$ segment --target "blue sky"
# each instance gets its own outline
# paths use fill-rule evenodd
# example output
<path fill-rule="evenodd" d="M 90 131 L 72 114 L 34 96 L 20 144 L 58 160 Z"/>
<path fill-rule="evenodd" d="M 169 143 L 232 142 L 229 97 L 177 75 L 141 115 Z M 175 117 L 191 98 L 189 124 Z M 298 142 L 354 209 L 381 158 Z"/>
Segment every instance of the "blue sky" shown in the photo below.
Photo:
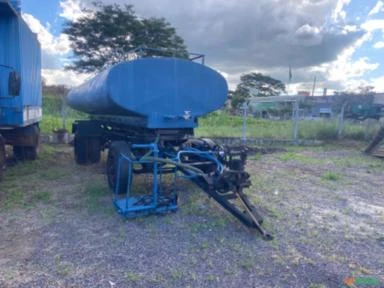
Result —
<path fill-rule="evenodd" d="M 289 90 L 293 93 L 302 90 L 308 90 L 315 75 L 318 79 L 318 94 L 326 87 L 330 90 L 354 90 L 359 86 L 374 85 L 376 91 L 384 92 L 384 0 L 210 0 L 189 0 L 186 6 L 185 1 L 163 0 L 103 0 L 104 3 L 126 3 L 133 4 L 137 14 L 143 17 L 165 17 L 185 40 L 191 51 L 201 52 L 207 55 L 207 63 L 227 77 L 230 86 L 234 88 L 242 73 L 257 71 L 267 74 L 286 82 L 288 77 L 288 66 L 292 65 L 293 77 Z M 71 53 L 68 40 L 61 32 L 64 21 L 77 19 L 81 14 L 81 8 L 90 7 L 90 0 L 20 0 L 24 17 L 34 31 L 38 33 L 43 50 L 43 75 L 49 83 L 76 85 L 85 79 L 88 75 L 77 75 L 72 72 L 63 71 L 63 67 L 69 60 Z"/>

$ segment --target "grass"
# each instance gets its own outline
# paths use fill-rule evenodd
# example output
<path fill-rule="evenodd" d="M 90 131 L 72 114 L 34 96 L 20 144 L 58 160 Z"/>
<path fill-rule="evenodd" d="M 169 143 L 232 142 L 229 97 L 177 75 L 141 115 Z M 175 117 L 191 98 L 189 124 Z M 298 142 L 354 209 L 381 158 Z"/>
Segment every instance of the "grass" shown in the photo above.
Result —
<path fill-rule="evenodd" d="M 332 171 L 329 171 L 322 174 L 321 178 L 322 180 L 333 181 L 337 181 L 341 179 L 341 175 L 337 173 Z"/>
<path fill-rule="evenodd" d="M 7 210 L 13 208 L 25 208 L 27 209 L 39 203 L 49 203 L 51 200 L 51 191 L 46 188 L 46 181 L 53 181 L 68 175 L 72 171 L 69 171 L 60 166 L 54 166 L 51 164 L 56 163 L 55 154 L 55 148 L 49 145 L 41 145 L 38 159 L 35 161 L 18 162 L 5 170 L 4 174 L 4 178 L 1 183 L 0 196 L 0 210 Z"/>
<path fill-rule="evenodd" d="M 125 275 L 125 277 L 128 281 L 133 282 L 135 283 L 139 281 L 141 277 L 139 274 L 132 272 L 126 272 Z"/>
<path fill-rule="evenodd" d="M 196 129 L 196 135 L 199 137 L 218 137 L 222 136 L 229 137 L 242 137 L 242 125 L 243 119 L 239 116 L 232 116 L 220 111 L 214 112 L 206 116 L 199 119 L 199 128 Z M 292 121 L 288 120 L 275 120 L 259 119 L 247 117 L 247 137 L 281 139 L 291 139 L 292 135 Z M 317 121 L 309 120 L 301 120 L 299 123 L 299 139 L 330 140 L 337 140 L 337 124 L 336 120 L 330 119 L 322 119 Z M 367 139 L 371 139 L 376 130 L 376 126 L 366 133 L 366 127 L 358 123 L 353 123 L 345 120 L 344 139 L 364 141 L 367 135 Z"/>
<path fill-rule="evenodd" d="M 319 159 L 313 158 L 309 156 L 298 153 L 292 152 L 286 152 L 281 154 L 280 154 L 278 158 L 283 161 L 287 162 L 288 161 L 293 161 L 298 162 L 302 164 L 306 164 L 315 165 L 322 164 L 325 162 L 321 159 Z"/>
<path fill-rule="evenodd" d="M 76 120 L 87 119 L 88 115 L 84 113 L 76 111 L 65 105 L 60 97 L 49 95 L 45 95 L 43 99 L 43 120 L 39 123 L 43 133 L 51 134 L 53 130 L 61 128 L 65 125 L 66 129 L 70 130 L 73 122 Z M 233 116 L 221 111 L 217 111 L 199 119 L 199 126 L 195 131 L 196 136 L 201 137 L 242 137 L 242 130 L 243 120 L 241 116 Z M 257 138 L 280 139 L 291 139 L 292 135 L 292 121 L 288 120 L 276 120 L 258 119 L 251 117 L 247 117 L 247 136 Z M 324 119 L 319 121 L 303 120 L 299 122 L 299 139 L 324 140 L 337 140 L 337 125 L 336 120 Z M 359 140 L 359 141 L 371 139 L 378 127 L 370 127 L 373 129 L 368 129 L 364 126 L 357 123 L 345 121 L 344 135 L 344 139 L 351 140 Z"/>
<path fill-rule="evenodd" d="M 66 129 L 70 130 L 73 122 L 76 120 L 86 119 L 88 117 L 87 114 L 76 111 L 72 109 L 65 104 L 61 98 L 53 95 L 45 95 L 43 98 L 43 118 L 40 123 L 40 127 L 42 132 L 48 134 L 52 133 L 53 130 L 63 128 L 65 123 Z"/>
<path fill-rule="evenodd" d="M 110 193 L 105 183 L 100 181 L 100 183 L 95 183 L 89 184 L 85 187 L 84 194 L 86 198 L 87 201 L 86 201 L 88 208 L 90 212 L 94 212 L 98 210 L 111 210 L 110 207 L 111 206 L 105 207 L 101 204 L 101 199 L 105 196 L 110 194 Z"/>
<path fill-rule="evenodd" d="M 39 191 L 32 195 L 32 202 L 37 202 L 48 203 L 50 201 L 51 197 L 51 196 L 50 192 L 46 191 Z"/>

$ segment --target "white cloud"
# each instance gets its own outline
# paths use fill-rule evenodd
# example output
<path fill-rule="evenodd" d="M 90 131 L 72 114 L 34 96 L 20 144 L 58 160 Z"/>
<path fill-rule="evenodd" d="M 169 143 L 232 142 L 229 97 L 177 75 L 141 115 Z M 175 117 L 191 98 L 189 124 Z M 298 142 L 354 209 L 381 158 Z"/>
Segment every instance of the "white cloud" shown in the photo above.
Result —
<path fill-rule="evenodd" d="M 380 76 L 382 77 L 379 77 L 371 79 L 370 84 L 371 85 L 375 87 L 375 91 L 378 92 L 384 92 L 384 76 Z"/>
<path fill-rule="evenodd" d="M 383 12 L 384 10 L 383 5 L 384 7 L 384 2 L 380 0 L 376 3 L 376 4 L 370 11 L 368 14 L 368 16 L 374 15 L 380 12 Z"/>
<path fill-rule="evenodd" d="M 364 22 L 361 26 L 364 29 L 369 32 L 372 32 L 376 30 L 384 30 L 384 19 L 371 19 L 373 20 L 368 20 Z"/>
<path fill-rule="evenodd" d="M 71 51 L 69 39 L 66 34 L 59 34 L 58 36 L 54 36 L 50 31 L 50 25 L 43 26 L 40 21 L 30 14 L 22 13 L 23 18 L 33 32 L 37 34 L 42 50 L 42 75 L 48 85 L 60 84 L 68 86 L 76 86 L 82 83 L 89 75 L 83 74 L 79 74 L 72 71 L 68 71 L 64 70 L 64 64 L 68 61 L 67 57 Z"/>
<path fill-rule="evenodd" d="M 309 25 L 310 24 L 306 24 L 301 26 L 295 31 L 295 39 L 300 40 L 299 44 L 304 45 L 319 45 L 323 39 L 323 34 L 322 36 L 321 31 L 318 27 Z"/>
<path fill-rule="evenodd" d="M 67 71 L 63 69 L 43 69 L 42 71 L 42 75 L 48 85 L 64 85 L 70 87 L 72 87 L 77 86 L 81 84 L 91 76 L 87 74 L 76 73 L 72 71 Z"/>
<path fill-rule="evenodd" d="M 371 63 L 368 57 L 362 57 L 355 61 L 353 61 L 349 58 L 345 59 L 341 58 L 332 63 L 329 68 L 327 72 L 328 76 L 328 80 L 333 81 L 337 81 L 344 82 L 349 80 L 349 79 L 362 77 L 368 72 L 375 70 L 379 67 L 379 63 Z"/>
<path fill-rule="evenodd" d="M 43 52 L 53 55 L 64 55 L 71 51 L 70 47 L 70 43 L 68 38 L 65 34 L 60 34 L 57 38 L 50 32 L 48 27 L 43 26 L 40 21 L 33 16 L 24 12 L 22 15 L 25 21 L 34 33 L 37 33 L 39 42 L 40 42 Z"/>
<path fill-rule="evenodd" d="M 341 20 L 345 20 L 346 16 L 346 12 L 343 10 L 344 6 L 347 6 L 350 2 L 352 0 L 338 0 L 336 7 L 332 14 L 332 19 L 335 21 Z"/>
<path fill-rule="evenodd" d="M 346 26 L 342 27 L 343 28 L 342 32 L 345 33 L 351 32 L 355 32 L 359 31 L 359 30 L 358 26 L 354 25 L 344 25 Z"/>
<path fill-rule="evenodd" d="M 379 49 L 384 48 L 384 41 L 378 41 L 380 42 L 376 42 L 373 46 L 375 49 Z"/>
<path fill-rule="evenodd" d="M 62 12 L 58 15 L 66 19 L 71 21 L 75 21 L 81 17 L 86 15 L 86 12 L 84 10 L 84 6 L 82 5 L 80 0 L 61 0 L 60 2 L 60 6 L 62 10 Z"/>

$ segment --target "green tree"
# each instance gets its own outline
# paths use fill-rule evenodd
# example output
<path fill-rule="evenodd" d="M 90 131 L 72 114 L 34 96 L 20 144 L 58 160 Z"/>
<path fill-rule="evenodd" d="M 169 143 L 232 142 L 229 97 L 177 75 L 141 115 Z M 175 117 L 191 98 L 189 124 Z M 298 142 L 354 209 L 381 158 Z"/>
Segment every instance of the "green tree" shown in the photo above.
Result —
<path fill-rule="evenodd" d="M 105 67 L 122 61 L 127 60 L 129 52 L 138 47 L 149 47 L 161 50 L 157 52 L 149 50 L 144 52 L 145 56 L 156 54 L 160 56 L 175 56 L 184 58 L 188 57 L 186 47 L 182 38 L 176 34 L 176 30 L 163 18 L 141 18 L 137 17 L 132 5 L 104 5 L 100 2 L 94 2 L 95 10 L 87 10 L 86 15 L 75 21 L 69 21 L 65 23 L 64 29 L 64 33 L 68 35 L 74 54 L 75 59 L 72 65 L 67 66 L 67 69 L 83 72 L 99 71 Z"/>
<path fill-rule="evenodd" d="M 251 97 L 257 97 L 276 96 L 281 94 L 285 92 L 285 84 L 281 81 L 260 73 L 250 73 L 248 74 L 243 74 L 240 78 L 240 82 L 237 86 L 236 90 L 232 94 L 232 101 L 231 101 L 233 109 L 238 109 L 244 102 L 248 102 Z"/>
<path fill-rule="evenodd" d="M 251 97 L 248 89 L 245 88 L 239 85 L 238 85 L 235 91 L 231 91 L 231 103 L 232 109 L 236 110 L 239 109 L 244 102 L 248 102 L 249 98 Z"/>
<path fill-rule="evenodd" d="M 240 78 L 240 86 L 247 89 L 252 96 L 260 97 L 271 96 L 276 96 L 281 94 L 285 92 L 285 84 L 281 81 L 260 73 L 251 73 L 247 74 L 243 74 Z"/>

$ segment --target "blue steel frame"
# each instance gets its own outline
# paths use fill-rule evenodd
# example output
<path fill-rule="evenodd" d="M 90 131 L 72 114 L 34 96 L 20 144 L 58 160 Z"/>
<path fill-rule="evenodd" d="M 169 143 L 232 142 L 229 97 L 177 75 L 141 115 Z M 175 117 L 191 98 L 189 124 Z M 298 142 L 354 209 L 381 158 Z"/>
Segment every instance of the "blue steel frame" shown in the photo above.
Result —
<path fill-rule="evenodd" d="M 155 142 L 150 144 L 135 144 L 131 145 L 132 152 L 136 149 L 148 149 L 148 153 L 143 157 L 139 157 L 132 159 L 132 155 L 120 154 L 117 166 L 117 176 L 115 189 L 113 198 L 113 202 L 119 214 L 129 218 L 158 213 L 164 213 L 177 210 L 177 191 L 176 186 L 177 178 L 180 177 L 190 180 L 201 175 L 196 172 L 197 171 L 184 169 L 182 174 L 178 173 L 177 164 L 184 164 L 181 159 L 181 156 L 186 154 L 193 155 L 197 155 L 202 158 L 206 159 L 216 165 L 217 175 L 220 175 L 224 170 L 224 166 L 217 158 L 213 152 L 199 150 L 194 148 L 190 148 L 178 151 L 176 155 L 170 155 L 165 152 L 164 156 L 167 154 L 173 158 L 163 158 Z M 151 195 L 130 196 L 132 192 L 133 168 L 133 164 L 143 164 L 150 163 L 153 165 L 153 183 Z M 164 198 L 162 194 L 162 174 L 158 166 L 159 162 L 152 159 L 144 159 L 147 157 L 152 157 L 155 159 L 167 159 L 175 165 L 173 175 L 174 179 L 173 190 L 170 197 Z M 127 190 L 124 196 L 119 195 L 120 188 L 121 168 L 124 161 L 128 161 L 128 178 L 123 180 L 127 182 Z"/>
<path fill-rule="evenodd" d="M 117 167 L 117 177 L 113 200 L 115 206 L 119 214 L 121 214 L 129 218 L 156 213 L 164 213 L 177 210 L 176 179 L 176 169 L 175 167 L 174 180 L 174 190 L 171 197 L 165 203 L 160 201 L 162 196 L 161 195 L 162 173 L 159 172 L 158 162 L 142 159 L 131 159 L 130 155 L 120 154 Z M 153 182 L 152 193 L 148 198 L 148 195 L 140 196 L 131 196 L 132 189 L 133 167 L 134 164 L 142 164 L 145 163 L 153 163 Z M 125 197 L 119 197 L 118 191 L 120 191 L 120 185 L 121 169 L 123 161 L 128 161 L 128 170 L 127 189 Z M 159 156 L 159 150 L 157 144 L 153 143 L 149 144 L 134 144 L 131 146 L 132 150 L 141 148 L 146 149 L 150 152 L 147 156 L 158 158 Z M 140 203 L 145 203 L 148 202 L 148 204 L 137 204 Z"/>

